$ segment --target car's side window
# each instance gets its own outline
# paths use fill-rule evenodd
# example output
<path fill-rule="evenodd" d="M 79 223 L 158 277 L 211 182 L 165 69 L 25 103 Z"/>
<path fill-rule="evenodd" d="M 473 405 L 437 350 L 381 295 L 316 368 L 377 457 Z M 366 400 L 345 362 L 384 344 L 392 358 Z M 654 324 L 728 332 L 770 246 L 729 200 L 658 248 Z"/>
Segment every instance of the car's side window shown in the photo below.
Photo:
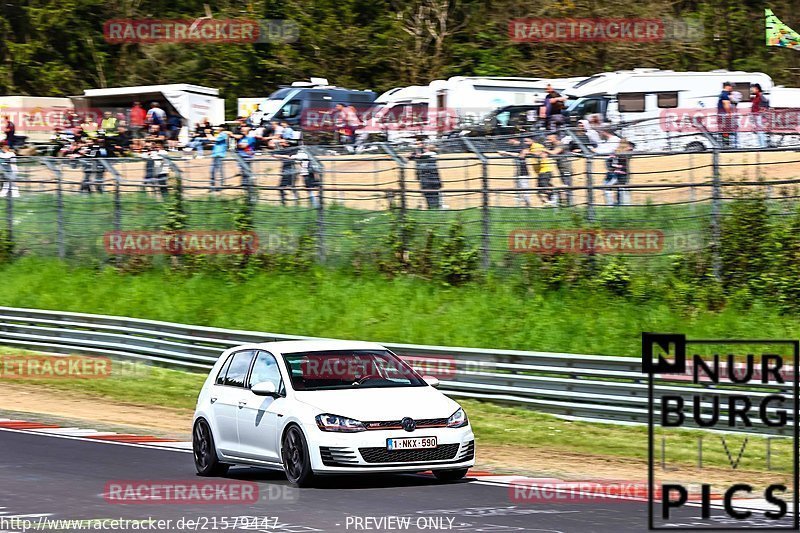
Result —
<path fill-rule="evenodd" d="M 279 367 L 275 358 L 272 354 L 263 351 L 259 351 L 256 357 L 251 374 L 249 382 L 249 388 L 257 384 L 264 382 L 272 382 L 275 386 L 275 390 L 280 392 L 282 387 L 282 380 Z"/>
<path fill-rule="evenodd" d="M 250 350 L 238 352 L 232 356 L 229 368 L 226 374 L 224 385 L 228 386 L 243 387 L 250 367 L 254 352 Z"/>
<path fill-rule="evenodd" d="M 225 377 L 230 366 L 231 362 L 233 358 L 233 355 L 229 355 L 227 359 L 221 368 L 216 378 L 215 383 L 217 385 L 223 385 L 224 383 Z"/>

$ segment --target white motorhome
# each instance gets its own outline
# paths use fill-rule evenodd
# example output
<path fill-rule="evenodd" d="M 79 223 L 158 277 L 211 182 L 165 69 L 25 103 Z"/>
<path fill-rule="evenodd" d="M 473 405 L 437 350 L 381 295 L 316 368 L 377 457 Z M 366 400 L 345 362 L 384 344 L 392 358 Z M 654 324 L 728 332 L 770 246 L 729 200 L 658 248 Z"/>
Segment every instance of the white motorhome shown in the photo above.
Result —
<path fill-rule="evenodd" d="M 750 110 L 751 84 L 759 83 L 765 93 L 769 93 L 773 85 L 771 78 L 765 73 L 719 70 L 704 72 L 682 72 L 654 69 L 634 69 L 596 74 L 581 81 L 564 91 L 569 98 L 567 111 L 573 124 L 591 114 L 600 114 L 609 123 L 621 125 L 620 133 L 636 144 L 636 149 L 645 151 L 678 150 L 702 151 L 712 146 L 707 136 L 697 133 L 697 129 L 676 126 L 676 120 L 695 119 L 703 113 L 706 125 L 714 122 L 719 97 L 724 82 L 733 83 L 733 92 L 740 91 L 742 98 L 736 109 L 740 114 Z M 742 130 L 738 135 L 738 147 L 756 146 L 756 134 Z"/>
<path fill-rule="evenodd" d="M 360 134 L 379 133 L 385 134 L 390 141 L 423 135 L 434 137 L 467 125 L 477 124 L 493 111 L 506 106 L 540 105 L 544 98 L 548 83 L 560 92 L 585 78 L 564 78 L 558 79 L 511 77 L 470 77 L 458 76 L 443 80 L 435 80 L 426 86 L 414 86 L 392 89 L 380 95 L 376 100 L 372 112 Z"/>
<path fill-rule="evenodd" d="M 183 126 L 179 134 L 180 141 L 184 143 L 188 141 L 189 132 L 197 123 L 206 118 L 213 124 L 222 124 L 225 119 L 225 100 L 219 97 L 219 89 L 189 84 L 169 84 L 165 85 L 138 86 L 114 88 L 92 89 L 85 90 L 83 95 L 70 97 L 78 111 L 88 108 L 126 112 L 130 108 L 133 101 L 139 101 L 148 110 L 151 102 L 158 102 L 164 110 L 171 114 L 177 114 L 182 118 Z"/>

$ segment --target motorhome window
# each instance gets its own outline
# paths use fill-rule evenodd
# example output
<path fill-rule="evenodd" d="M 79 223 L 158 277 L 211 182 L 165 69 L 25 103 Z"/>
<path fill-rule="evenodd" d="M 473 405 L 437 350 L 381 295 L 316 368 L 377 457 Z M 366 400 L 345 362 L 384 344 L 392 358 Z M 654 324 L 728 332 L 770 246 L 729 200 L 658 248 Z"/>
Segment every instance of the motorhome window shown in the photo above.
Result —
<path fill-rule="evenodd" d="M 733 84 L 733 91 L 737 91 L 741 93 L 742 97 L 741 102 L 747 102 L 751 100 L 750 93 L 750 82 L 737 82 Z"/>
<path fill-rule="evenodd" d="M 284 119 L 293 118 L 299 115 L 302 106 L 300 100 L 292 100 L 283 106 L 279 114 L 279 117 Z"/>
<path fill-rule="evenodd" d="M 594 75 L 596 76 L 591 76 L 579 82 L 573 86 L 573 89 L 581 87 L 598 79 L 604 76 L 605 75 Z"/>
<path fill-rule="evenodd" d="M 618 96 L 619 112 L 643 112 L 645 109 L 645 93 L 619 93 Z"/>
<path fill-rule="evenodd" d="M 678 92 L 665 92 L 663 93 L 657 93 L 657 108 L 674 108 L 678 107 Z"/>

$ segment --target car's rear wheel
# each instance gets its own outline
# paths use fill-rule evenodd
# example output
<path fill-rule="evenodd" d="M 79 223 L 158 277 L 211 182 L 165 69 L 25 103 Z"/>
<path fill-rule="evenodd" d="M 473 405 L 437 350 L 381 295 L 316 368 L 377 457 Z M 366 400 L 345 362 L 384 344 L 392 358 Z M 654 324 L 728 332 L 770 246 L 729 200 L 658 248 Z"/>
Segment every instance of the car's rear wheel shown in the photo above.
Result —
<path fill-rule="evenodd" d="M 314 476 L 311 466 L 310 455 L 307 442 L 300 428 L 293 425 L 288 428 L 284 435 L 282 445 L 282 456 L 284 468 L 287 478 L 291 483 L 301 487 L 307 486 L 312 483 Z"/>
<path fill-rule="evenodd" d="M 193 452 L 195 465 L 198 475 L 207 477 L 214 476 L 221 476 L 226 474 L 230 465 L 219 462 L 217 455 L 213 437 L 208 423 L 204 420 L 200 418 L 195 424 L 193 432 Z"/>
<path fill-rule="evenodd" d="M 444 470 L 434 470 L 433 473 L 436 478 L 440 481 L 448 482 L 460 480 L 464 478 L 468 472 L 468 468 L 460 468 L 462 469 Z"/>

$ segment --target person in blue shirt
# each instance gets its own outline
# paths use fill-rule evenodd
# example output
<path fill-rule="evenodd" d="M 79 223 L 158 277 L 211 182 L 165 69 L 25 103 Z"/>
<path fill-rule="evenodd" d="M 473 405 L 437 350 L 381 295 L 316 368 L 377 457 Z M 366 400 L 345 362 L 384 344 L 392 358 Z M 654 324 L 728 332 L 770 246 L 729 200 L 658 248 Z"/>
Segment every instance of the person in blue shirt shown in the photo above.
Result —
<path fill-rule="evenodd" d="M 236 151 L 240 158 L 239 162 L 243 187 L 248 187 L 250 183 L 251 170 L 250 161 L 254 156 L 258 140 L 255 134 L 250 127 L 245 125 L 241 129 L 241 133 L 233 136 L 236 138 Z"/>
<path fill-rule="evenodd" d="M 229 135 L 220 125 L 214 128 L 215 137 L 211 155 L 212 160 L 211 171 L 211 192 L 217 191 L 216 184 L 216 177 L 219 173 L 219 185 L 224 187 L 224 179 L 225 181 L 223 166 L 224 159 L 227 155 Z"/>
<path fill-rule="evenodd" d="M 724 147 L 730 145 L 732 125 L 732 118 L 733 108 L 731 100 L 731 92 L 734 86 L 729 82 L 724 82 L 722 91 L 719 96 L 717 105 L 718 125 L 718 129 L 721 143 Z"/>

